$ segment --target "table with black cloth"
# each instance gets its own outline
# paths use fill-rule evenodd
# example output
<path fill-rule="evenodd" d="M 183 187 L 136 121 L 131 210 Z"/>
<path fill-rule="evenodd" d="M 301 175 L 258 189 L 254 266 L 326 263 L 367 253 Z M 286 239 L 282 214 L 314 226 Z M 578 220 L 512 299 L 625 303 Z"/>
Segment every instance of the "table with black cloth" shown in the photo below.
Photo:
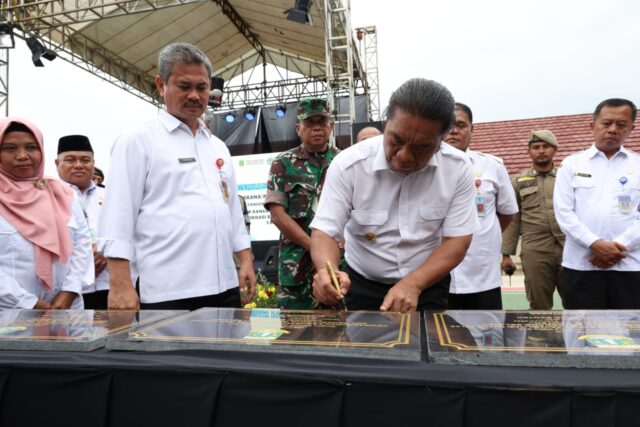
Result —
<path fill-rule="evenodd" d="M 90 352 L 44 352 L 0 351 L 0 426 L 22 426 L 253 426 L 493 426 L 630 426 L 640 424 L 640 371 L 581 369 L 492 367 L 439 365 L 420 361 L 398 361 L 269 353 L 191 350 L 167 352 L 117 352 L 102 350 Z"/>

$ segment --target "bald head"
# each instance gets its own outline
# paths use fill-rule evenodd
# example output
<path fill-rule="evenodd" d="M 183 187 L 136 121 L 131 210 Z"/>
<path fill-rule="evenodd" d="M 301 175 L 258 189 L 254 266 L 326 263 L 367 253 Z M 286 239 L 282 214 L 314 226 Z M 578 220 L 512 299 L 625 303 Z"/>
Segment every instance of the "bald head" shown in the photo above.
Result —
<path fill-rule="evenodd" d="M 382 134 L 382 133 L 379 129 L 375 127 L 370 126 L 364 128 L 359 131 L 356 137 L 356 142 L 360 142 L 366 139 L 374 137 Z"/>

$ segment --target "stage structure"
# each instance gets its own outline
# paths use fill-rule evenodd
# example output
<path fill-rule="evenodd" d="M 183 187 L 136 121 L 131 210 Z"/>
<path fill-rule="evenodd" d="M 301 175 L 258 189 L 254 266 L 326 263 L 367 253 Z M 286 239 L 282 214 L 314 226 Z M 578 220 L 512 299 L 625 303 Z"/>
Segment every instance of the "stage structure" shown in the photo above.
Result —
<path fill-rule="evenodd" d="M 354 122 L 354 96 L 365 95 L 371 99 L 378 100 L 377 70 L 363 66 L 364 56 L 359 53 L 351 23 L 349 0 L 315 0 L 309 9 L 311 23 L 305 24 L 288 20 L 285 12 L 299 2 L 291 0 L 162 0 L 3 0 L 0 10 L 0 24 L 7 23 L 13 28 L 16 38 L 25 40 L 35 36 L 45 48 L 55 51 L 59 57 L 155 105 L 162 103 L 154 87 L 157 53 L 169 43 L 180 41 L 196 44 L 208 55 L 214 66 L 214 76 L 224 79 L 224 94 L 218 111 L 234 111 L 253 106 L 267 106 L 296 101 L 305 96 L 326 96 L 333 107 L 337 106 L 337 98 L 349 98 L 348 111 L 334 111 L 336 122 Z M 0 107 L 8 105 L 7 66 L 9 53 L 0 51 Z M 370 118 L 376 120 L 379 109 L 376 103 L 369 111 Z M 367 27 L 366 35 L 375 34 L 375 27 Z"/>

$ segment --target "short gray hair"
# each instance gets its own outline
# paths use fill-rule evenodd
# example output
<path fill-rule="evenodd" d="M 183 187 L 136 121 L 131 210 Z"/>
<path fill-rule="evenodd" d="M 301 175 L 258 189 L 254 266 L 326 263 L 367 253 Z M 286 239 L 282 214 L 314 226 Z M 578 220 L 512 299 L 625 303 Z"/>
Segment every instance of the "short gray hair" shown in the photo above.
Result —
<path fill-rule="evenodd" d="M 171 74 L 174 64 L 178 63 L 185 64 L 193 64 L 204 65 L 209 76 L 211 76 L 213 71 L 211 63 L 207 56 L 196 46 L 188 43 L 173 43 L 168 45 L 159 53 L 158 60 L 158 72 L 163 82 L 167 83 Z"/>

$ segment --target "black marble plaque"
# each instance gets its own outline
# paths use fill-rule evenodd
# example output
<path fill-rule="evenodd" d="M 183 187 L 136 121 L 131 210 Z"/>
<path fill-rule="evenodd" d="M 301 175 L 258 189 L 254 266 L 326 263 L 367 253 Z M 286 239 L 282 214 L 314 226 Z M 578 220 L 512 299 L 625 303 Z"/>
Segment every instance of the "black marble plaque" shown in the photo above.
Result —
<path fill-rule="evenodd" d="M 640 366 L 640 311 L 614 310 L 568 310 L 564 311 L 461 311 L 425 312 L 429 360 L 436 363 L 505 366 L 523 366 L 634 369 Z"/>
<path fill-rule="evenodd" d="M 146 324 L 179 314 L 185 311 L 117 311 L 95 310 L 18 310 L 0 310 L 0 350 L 46 350 L 69 351 L 90 351 L 104 346 L 106 337 L 110 334 L 123 331 L 134 326 Z"/>
<path fill-rule="evenodd" d="M 203 308 L 190 313 L 110 337 L 107 342 L 107 349 L 156 351 L 182 349 L 198 349 L 278 352 L 339 355 L 360 357 L 420 360 L 419 317 L 418 312 L 408 313 L 353 312 L 322 310 L 237 309 Z"/>

